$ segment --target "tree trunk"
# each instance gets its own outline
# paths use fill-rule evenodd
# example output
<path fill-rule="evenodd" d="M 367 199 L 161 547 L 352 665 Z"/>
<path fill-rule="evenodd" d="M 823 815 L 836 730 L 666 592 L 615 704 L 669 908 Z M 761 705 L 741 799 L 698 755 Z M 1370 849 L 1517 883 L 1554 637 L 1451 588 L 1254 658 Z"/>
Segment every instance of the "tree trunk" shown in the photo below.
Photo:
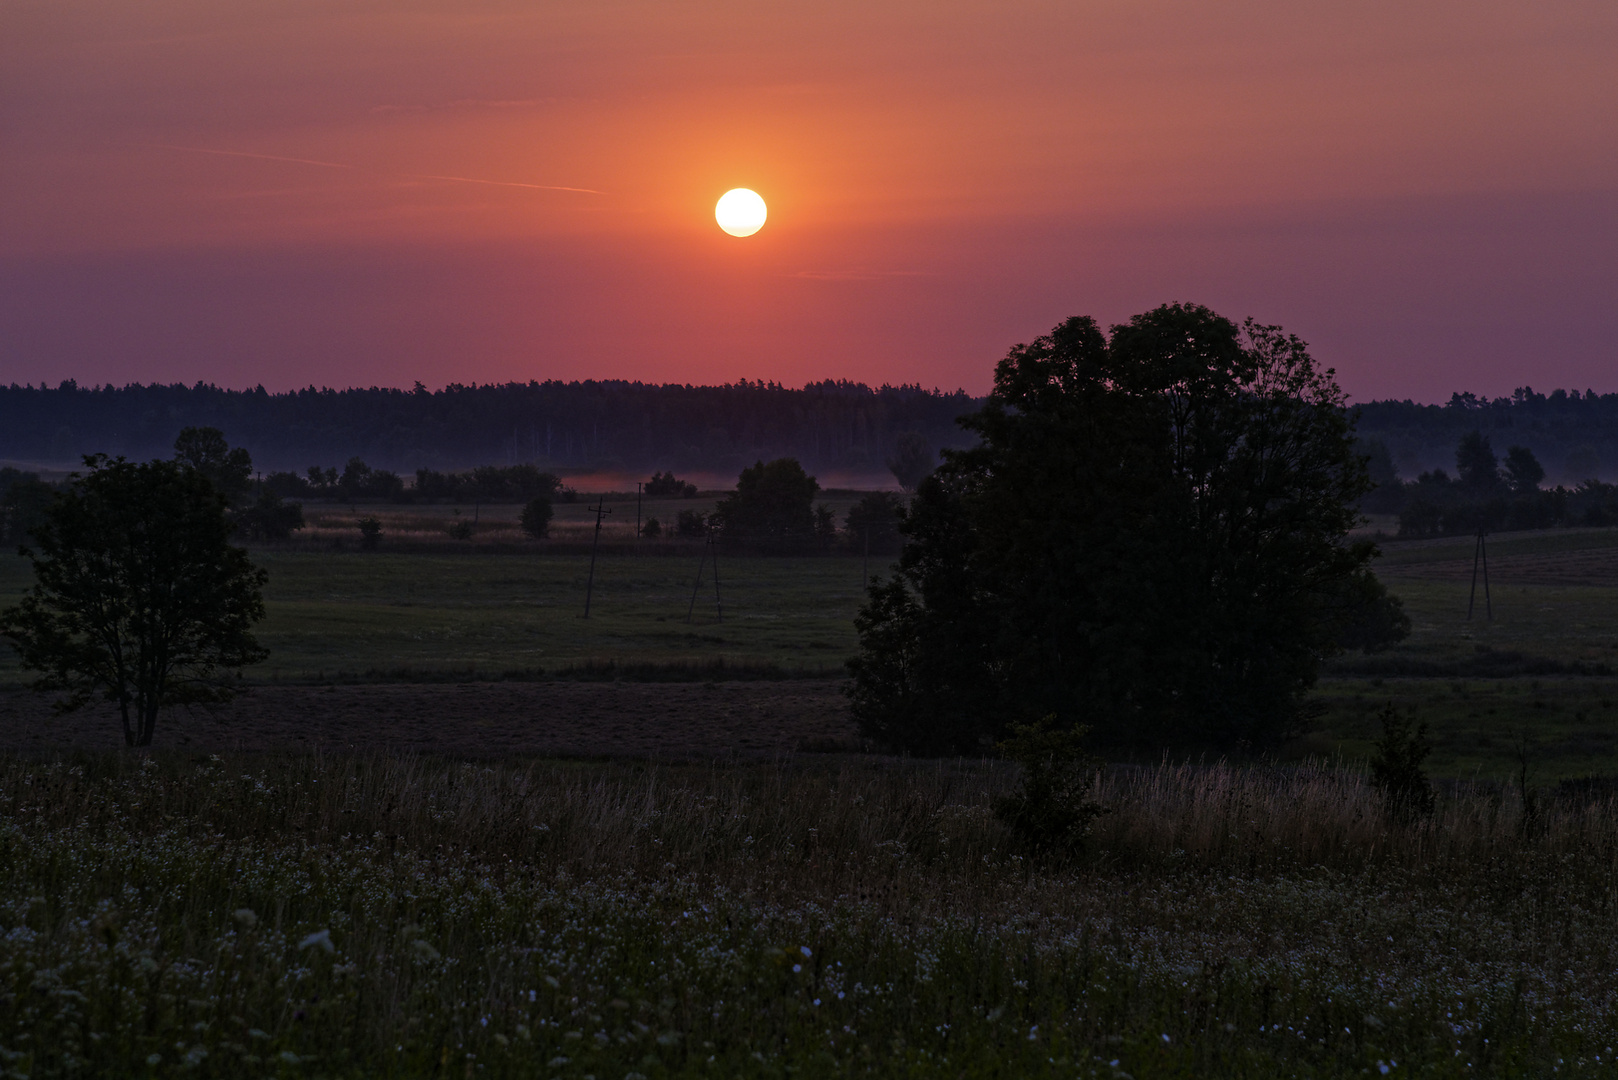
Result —
<path fill-rule="evenodd" d="M 157 707 L 155 703 L 143 704 L 140 710 L 140 730 L 137 745 L 141 747 L 150 747 L 155 727 Z"/>
<path fill-rule="evenodd" d="M 129 703 L 127 699 L 120 698 L 120 709 L 123 731 L 126 742 L 126 747 L 132 748 L 136 746 L 136 740 L 135 733 L 130 724 Z"/>

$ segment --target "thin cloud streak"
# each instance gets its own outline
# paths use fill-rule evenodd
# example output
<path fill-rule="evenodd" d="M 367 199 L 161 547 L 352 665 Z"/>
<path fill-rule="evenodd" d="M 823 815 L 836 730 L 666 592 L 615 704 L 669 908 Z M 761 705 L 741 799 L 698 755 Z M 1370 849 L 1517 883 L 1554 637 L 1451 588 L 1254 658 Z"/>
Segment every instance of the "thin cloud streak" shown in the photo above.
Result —
<path fill-rule="evenodd" d="M 521 188 L 596 194 L 600 195 L 606 193 L 595 189 L 552 185 L 546 185 L 431 174 L 407 174 L 410 178 L 436 180 Z"/>
<path fill-rule="evenodd" d="M 168 144 L 149 144 L 157 148 L 212 155 L 305 164 L 323 167 L 350 170 L 359 170 L 359 166 L 320 160 L 245 152 L 202 148 Z"/>

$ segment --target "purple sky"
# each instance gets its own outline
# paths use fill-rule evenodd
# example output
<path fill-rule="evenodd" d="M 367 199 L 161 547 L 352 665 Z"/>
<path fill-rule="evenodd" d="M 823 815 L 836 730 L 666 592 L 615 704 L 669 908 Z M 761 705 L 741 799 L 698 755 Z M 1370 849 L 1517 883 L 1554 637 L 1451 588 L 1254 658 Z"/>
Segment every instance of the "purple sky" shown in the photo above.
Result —
<path fill-rule="evenodd" d="M 264 3 L 20 3 L 0 13 L 0 381 L 210 381 L 230 386 L 371 385 L 604 377 L 689 382 L 839 378 L 986 389 L 994 360 L 1072 313 L 1114 321 L 1168 300 L 1199 300 L 1230 316 L 1279 323 L 1308 340 L 1354 398 L 1505 394 L 1518 386 L 1618 389 L 1618 7 L 1593 3 L 1143 3 L 706 3 Z M 739 241 L 714 227 L 712 202 L 733 185 L 758 189 L 772 209 L 764 231 Z"/>

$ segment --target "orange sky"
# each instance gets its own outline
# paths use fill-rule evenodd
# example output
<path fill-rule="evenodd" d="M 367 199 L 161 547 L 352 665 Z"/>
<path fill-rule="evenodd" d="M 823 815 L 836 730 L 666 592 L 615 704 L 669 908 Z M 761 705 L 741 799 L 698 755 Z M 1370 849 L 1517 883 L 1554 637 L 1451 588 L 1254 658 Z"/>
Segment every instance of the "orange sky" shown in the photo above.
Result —
<path fill-rule="evenodd" d="M 1618 389 L 1618 7 L 1610 3 L 1109 3 L 925 2 L 710 3 L 244 2 L 11 2 L 0 7 L 0 379 L 362 385 L 610 377 L 690 382 L 837 377 L 984 389 L 997 356 L 1074 312 L 1114 320 L 1174 298 L 1284 324 L 1310 341 L 1355 396 L 1447 397 L 1454 388 L 1501 394 L 1522 383 Z M 738 241 L 713 225 L 713 200 L 734 185 L 756 188 L 771 206 L 765 230 Z"/>

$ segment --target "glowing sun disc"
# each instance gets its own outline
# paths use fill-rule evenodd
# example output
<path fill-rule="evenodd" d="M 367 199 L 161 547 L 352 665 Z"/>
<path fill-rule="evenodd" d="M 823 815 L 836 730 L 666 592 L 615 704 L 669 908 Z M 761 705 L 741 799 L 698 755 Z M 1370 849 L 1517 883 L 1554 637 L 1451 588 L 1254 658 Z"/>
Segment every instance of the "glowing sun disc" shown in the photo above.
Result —
<path fill-rule="evenodd" d="M 741 237 L 752 235 L 761 229 L 767 219 L 767 209 L 764 200 L 754 191 L 744 188 L 737 188 L 726 192 L 718 201 L 715 210 L 715 218 L 721 229 L 732 236 Z"/>

